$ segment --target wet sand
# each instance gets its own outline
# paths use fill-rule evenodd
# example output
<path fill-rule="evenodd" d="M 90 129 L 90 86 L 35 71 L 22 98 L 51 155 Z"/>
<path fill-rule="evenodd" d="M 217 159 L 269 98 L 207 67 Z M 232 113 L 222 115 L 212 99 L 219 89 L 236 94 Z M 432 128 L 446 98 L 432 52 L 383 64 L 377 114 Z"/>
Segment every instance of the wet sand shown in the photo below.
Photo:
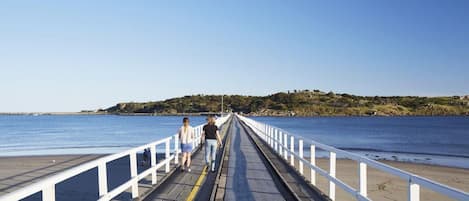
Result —
<path fill-rule="evenodd" d="M 23 187 L 36 182 L 65 170 L 98 158 L 106 155 L 48 155 L 46 156 L 32 156 L 10 157 L 0 157 L 0 196 L 19 189 Z M 89 170 L 62 182 L 56 185 L 56 196 L 57 200 L 83 201 L 86 200 L 97 200 L 99 197 L 98 192 L 97 167 Z M 129 157 L 123 157 L 107 164 L 108 174 L 108 185 L 109 189 L 113 189 L 122 184 L 130 178 Z M 146 193 L 151 189 L 151 185 L 147 185 L 151 182 L 151 176 L 147 176 L 146 178 L 140 181 L 139 192 L 142 195 Z M 112 200 L 131 200 L 130 195 L 130 190 L 128 189 Z M 25 199 L 26 201 L 41 200 L 41 193 L 39 192 Z M 149 166 L 143 166 L 140 162 L 137 168 L 138 173 L 145 171 Z M 158 177 L 161 179 L 165 174 L 163 169 L 158 169 Z M 137 161 L 143 160 L 141 154 L 137 154 Z M 158 160 L 164 159 L 163 155 L 157 156 Z"/>
<path fill-rule="evenodd" d="M 415 174 L 464 191 L 469 193 L 469 169 L 447 167 L 431 165 L 390 161 L 380 161 L 386 164 Z M 373 200 L 407 200 L 408 193 L 407 186 L 407 182 L 399 177 L 381 171 L 368 166 L 367 170 L 368 184 L 368 196 Z M 336 176 L 353 188 L 358 189 L 358 163 L 354 161 L 345 159 L 337 159 Z M 420 197 L 422 201 L 432 201 L 437 200 L 441 201 L 450 200 L 454 200 L 435 192 L 421 186 L 421 190 Z M 316 174 L 317 182 L 317 187 L 327 195 L 329 191 L 329 183 L 325 178 Z M 355 200 L 353 197 L 336 185 L 336 200 Z M 319 167 L 324 170 L 329 171 L 329 159 L 325 158 L 320 158 L 315 160 Z M 304 175 L 309 181 L 310 175 L 310 168 L 304 168 Z M 295 165 L 298 166 L 298 160 Z"/>
<path fill-rule="evenodd" d="M 0 157 L 0 195 L 2 195 L 13 191 L 32 183 L 72 167 L 101 157 L 103 155 L 58 155 L 56 156 L 32 156 L 10 157 Z"/>
<path fill-rule="evenodd" d="M 1 157 L 0 158 L 0 195 L 10 192 L 76 165 L 102 157 L 102 155 L 58 155 L 56 156 Z M 384 163 L 433 180 L 452 187 L 469 192 L 469 169 L 447 167 L 409 163 L 387 161 L 383 161 Z M 368 167 L 368 195 L 374 200 L 407 200 L 407 182 L 398 177 Z M 337 177 L 353 187 L 358 189 L 358 164 L 352 160 L 337 159 Z M 440 194 L 421 187 L 421 200 L 452 200 L 445 197 Z M 321 190 L 327 194 L 329 185 L 324 177 L 317 175 L 317 185 Z M 336 194 L 338 200 L 355 200 L 337 186 Z M 318 166 L 327 171 L 329 170 L 328 164 L 330 160 L 321 158 L 317 160 Z M 68 187 L 76 186 L 83 182 L 72 182 L 66 183 Z M 309 168 L 305 168 L 305 178 L 309 179 L 310 172 Z M 89 187 L 94 189 L 98 185 L 90 181 Z M 96 192 L 90 193 L 89 197 L 94 197 Z M 119 163 L 126 164 L 125 160 Z M 95 178 L 92 175 L 87 178 Z M 119 165 L 115 168 L 121 169 Z"/>

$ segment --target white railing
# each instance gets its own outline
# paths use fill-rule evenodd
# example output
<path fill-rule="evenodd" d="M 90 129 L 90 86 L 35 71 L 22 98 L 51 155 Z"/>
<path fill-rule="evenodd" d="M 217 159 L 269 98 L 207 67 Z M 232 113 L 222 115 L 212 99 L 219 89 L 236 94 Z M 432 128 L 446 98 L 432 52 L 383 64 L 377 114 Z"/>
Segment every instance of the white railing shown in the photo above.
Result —
<path fill-rule="evenodd" d="M 279 128 L 266 124 L 258 122 L 249 118 L 237 115 L 241 120 L 245 123 L 279 155 L 292 165 L 291 166 L 295 167 L 295 159 L 299 161 L 299 165 L 297 169 L 302 176 L 304 166 L 310 168 L 311 174 L 310 181 L 312 185 L 316 185 L 316 173 L 325 177 L 329 182 L 329 197 L 335 201 L 335 197 L 336 184 L 345 191 L 353 196 L 358 200 L 371 200 L 367 195 L 367 167 L 368 165 L 374 168 L 399 177 L 408 182 L 408 201 L 420 201 L 420 186 L 424 187 L 457 200 L 469 200 L 469 195 L 468 193 L 416 175 L 390 166 L 368 158 L 323 144 L 314 141 L 310 141 L 310 162 L 303 157 L 303 144 L 304 138 L 293 135 Z M 346 158 L 357 161 L 359 168 L 358 174 L 359 178 L 359 190 L 355 189 L 350 186 L 336 177 L 336 153 Z M 329 172 L 326 171 L 316 166 L 316 147 L 329 152 Z M 298 153 L 295 152 L 295 137 L 298 141 Z M 290 139 L 288 143 L 288 135 Z M 287 159 L 290 155 L 290 160 Z"/>
<path fill-rule="evenodd" d="M 100 158 L 69 169 L 30 185 L 0 197 L 0 201 L 18 201 L 34 194 L 38 192 L 42 192 L 42 201 L 55 201 L 55 190 L 56 184 L 94 168 L 98 168 L 98 174 L 99 198 L 96 200 L 103 201 L 108 201 L 130 188 L 131 190 L 132 198 L 137 198 L 139 195 L 138 182 L 151 174 L 152 185 L 157 184 L 157 170 L 164 167 L 167 174 L 170 170 L 170 164 L 173 159 L 175 164 L 178 164 L 179 153 L 182 152 L 179 150 L 178 133 L 169 137 L 156 141 L 115 154 Z M 127 181 L 115 188 L 110 190 L 108 189 L 107 168 L 107 163 L 124 157 L 130 157 L 130 172 L 131 178 Z M 137 153 L 142 151 L 148 148 L 150 149 L 151 157 L 151 167 L 137 175 Z M 194 152 L 200 146 L 202 127 L 204 125 L 200 125 L 194 128 L 195 137 L 194 144 Z M 156 163 L 156 146 L 165 144 L 165 159 Z M 229 116 L 217 118 L 216 124 L 219 126 L 226 122 Z M 171 143 L 172 139 L 174 142 L 174 146 L 171 151 Z"/>

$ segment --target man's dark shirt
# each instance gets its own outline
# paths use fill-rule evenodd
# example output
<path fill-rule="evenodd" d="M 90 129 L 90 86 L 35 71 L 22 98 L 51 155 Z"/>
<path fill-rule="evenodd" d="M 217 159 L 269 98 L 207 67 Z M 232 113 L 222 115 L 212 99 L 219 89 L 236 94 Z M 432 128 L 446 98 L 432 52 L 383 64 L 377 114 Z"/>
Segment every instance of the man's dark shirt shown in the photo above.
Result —
<path fill-rule="evenodd" d="M 205 133 L 205 138 L 208 139 L 217 139 L 216 136 L 218 128 L 216 125 L 206 124 L 205 126 L 204 124 L 203 130 Z"/>

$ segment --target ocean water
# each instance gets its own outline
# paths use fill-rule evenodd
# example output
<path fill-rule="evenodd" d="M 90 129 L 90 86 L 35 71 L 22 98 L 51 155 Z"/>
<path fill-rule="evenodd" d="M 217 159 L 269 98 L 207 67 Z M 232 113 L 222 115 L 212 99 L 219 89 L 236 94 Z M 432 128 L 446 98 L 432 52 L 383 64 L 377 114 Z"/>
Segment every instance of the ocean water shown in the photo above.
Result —
<path fill-rule="evenodd" d="M 182 117 L 166 116 L 126 116 L 104 115 L 66 115 L 62 116 L 48 115 L 33 116 L 19 115 L 0 115 L 0 156 L 40 155 L 49 154 L 63 154 L 114 153 L 157 140 L 175 134 L 182 123 Z M 191 125 L 195 126 L 203 123 L 206 118 L 199 116 L 195 117 L 190 117 Z"/>
<path fill-rule="evenodd" d="M 469 117 L 461 117 L 303 117 L 255 117 L 256 120 L 276 126 L 296 135 L 303 137 L 306 143 L 310 139 L 318 142 L 363 155 L 375 159 L 380 159 L 406 161 L 469 168 Z M 305 151 L 309 153 L 309 147 L 305 147 Z"/>
<path fill-rule="evenodd" d="M 308 155 L 307 139 L 310 139 L 363 155 L 375 159 L 383 159 L 435 164 L 450 166 L 469 168 L 469 117 L 307 117 L 254 117 L 259 121 L 268 123 L 281 128 L 291 133 L 305 138 L 305 150 Z M 165 116 L 116 116 L 112 115 L 54 116 L 44 115 L 40 116 L 0 115 L 0 156 L 40 155 L 49 154 L 115 153 L 121 151 L 175 134 L 181 123 L 183 117 Z M 204 123 L 205 117 L 190 117 L 193 126 Z"/>

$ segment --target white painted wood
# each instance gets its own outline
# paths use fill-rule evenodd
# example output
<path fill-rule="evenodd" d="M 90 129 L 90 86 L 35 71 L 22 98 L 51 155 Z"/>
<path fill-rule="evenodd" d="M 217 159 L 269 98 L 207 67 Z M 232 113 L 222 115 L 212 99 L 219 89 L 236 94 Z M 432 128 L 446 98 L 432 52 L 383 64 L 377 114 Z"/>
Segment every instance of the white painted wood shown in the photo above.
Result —
<path fill-rule="evenodd" d="M 367 165 L 365 163 L 361 162 L 359 164 L 359 180 L 360 194 L 366 197 L 367 197 Z"/>
<path fill-rule="evenodd" d="M 419 185 L 414 183 L 411 181 L 409 181 L 409 196 L 408 200 L 411 201 L 419 201 L 420 199 L 420 187 Z"/>
<path fill-rule="evenodd" d="M 273 131 L 273 129 L 271 126 L 269 130 L 270 142 L 271 148 L 274 148 Z"/>
<path fill-rule="evenodd" d="M 130 163 L 131 179 L 134 179 L 136 176 L 137 178 L 137 159 L 136 152 L 132 152 L 131 154 L 130 152 Z M 138 191 L 138 180 L 135 180 L 135 182 L 133 182 L 131 188 L 132 194 L 132 198 L 137 198 L 139 194 Z"/>
<path fill-rule="evenodd" d="M 108 192 L 107 174 L 107 172 L 106 164 L 103 160 L 98 166 L 98 179 L 99 191 L 99 195 L 100 197 L 106 195 Z"/>
<path fill-rule="evenodd" d="M 179 134 L 177 134 L 173 137 L 175 137 L 174 143 L 175 149 L 174 154 L 175 152 L 175 156 L 174 163 L 177 164 L 179 163 L 179 146 L 180 148 L 179 141 Z M 196 147 L 195 143 L 196 141 L 194 138 L 192 142 L 192 147 Z"/>
<path fill-rule="evenodd" d="M 316 166 L 316 152 L 315 145 L 312 144 L 310 147 L 310 163 L 312 166 Z M 310 181 L 312 185 L 316 186 L 316 171 L 312 168 L 310 168 Z"/>
<path fill-rule="evenodd" d="M 283 142 L 283 135 L 282 131 L 279 131 L 279 138 L 278 136 L 279 140 L 279 145 L 280 143 L 279 148 L 279 153 L 281 157 L 282 157 L 284 153 L 283 150 L 284 143 Z"/>
<path fill-rule="evenodd" d="M 294 136 L 291 136 L 290 139 L 290 151 L 293 153 L 295 153 L 294 148 Z M 290 165 L 294 167 L 294 156 L 292 153 L 290 156 Z"/>
<path fill-rule="evenodd" d="M 42 200 L 45 201 L 55 201 L 55 185 L 50 185 L 52 186 L 48 186 L 42 190 Z"/>
<path fill-rule="evenodd" d="M 285 132 L 284 135 L 284 143 L 286 148 L 284 150 L 284 159 L 287 160 L 288 160 L 288 136 Z"/>
<path fill-rule="evenodd" d="M 329 172 L 330 176 L 335 178 L 336 176 L 336 153 L 332 152 L 330 152 L 330 170 Z M 329 198 L 330 196 L 331 200 L 335 200 L 335 191 L 336 191 L 335 187 L 335 183 L 331 181 L 329 183 Z"/>
<path fill-rule="evenodd" d="M 150 149 L 151 157 L 150 161 L 151 159 L 151 167 L 155 167 L 156 165 L 156 158 L 157 160 L 156 156 L 157 152 L 156 154 L 156 148 L 155 146 L 151 146 Z M 152 175 L 152 183 L 153 185 L 157 184 L 157 169 L 156 169 L 151 173 Z"/>
<path fill-rule="evenodd" d="M 165 159 L 168 159 L 170 156 L 170 142 L 168 139 L 165 144 Z M 168 173 L 170 170 L 170 160 L 166 160 L 165 168 L 165 172 Z"/>
<path fill-rule="evenodd" d="M 279 130 L 275 129 L 273 130 L 274 136 L 274 149 L 277 153 L 278 151 L 278 136 L 277 133 L 278 135 L 277 131 Z"/>
<path fill-rule="evenodd" d="M 305 158 L 303 156 L 303 140 L 301 139 L 299 139 L 299 156 L 301 159 Z M 304 174 L 303 168 L 304 168 L 302 160 L 301 160 L 299 162 L 299 171 L 301 175 L 305 175 Z"/>

